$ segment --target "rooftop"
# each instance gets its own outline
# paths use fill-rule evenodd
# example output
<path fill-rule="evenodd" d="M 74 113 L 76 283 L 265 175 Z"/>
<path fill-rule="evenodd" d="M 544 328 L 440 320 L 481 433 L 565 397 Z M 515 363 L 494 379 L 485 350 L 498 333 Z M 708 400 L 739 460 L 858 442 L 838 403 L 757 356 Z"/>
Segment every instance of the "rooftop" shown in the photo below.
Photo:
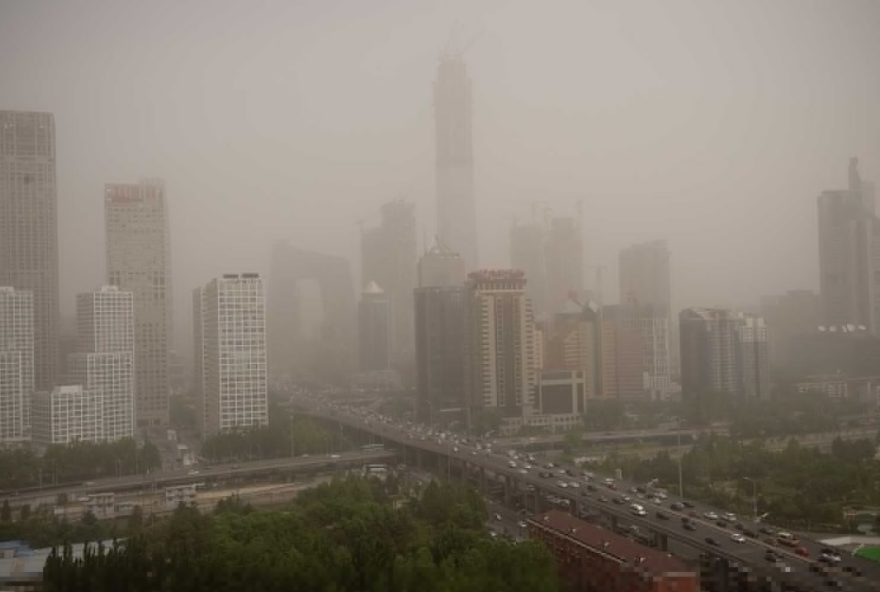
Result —
<path fill-rule="evenodd" d="M 643 570 L 653 575 L 693 573 L 695 570 L 673 555 L 650 548 L 615 533 L 579 519 L 565 512 L 552 510 L 529 521 L 533 524 L 556 531 L 560 534 L 574 539 L 585 546 L 613 557 L 620 562 L 638 566 Z"/>

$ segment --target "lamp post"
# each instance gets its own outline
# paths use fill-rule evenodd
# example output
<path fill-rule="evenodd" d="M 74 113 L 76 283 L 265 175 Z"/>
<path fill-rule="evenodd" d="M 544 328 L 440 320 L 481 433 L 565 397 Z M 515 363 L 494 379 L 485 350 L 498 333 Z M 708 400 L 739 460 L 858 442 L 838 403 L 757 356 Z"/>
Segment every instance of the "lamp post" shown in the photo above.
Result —
<path fill-rule="evenodd" d="M 683 456 L 681 449 L 681 433 L 680 428 L 677 435 L 678 445 L 678 470 L 679 492 L 679 497 L 684 500 L 683 487 L 682 455 Z"/>

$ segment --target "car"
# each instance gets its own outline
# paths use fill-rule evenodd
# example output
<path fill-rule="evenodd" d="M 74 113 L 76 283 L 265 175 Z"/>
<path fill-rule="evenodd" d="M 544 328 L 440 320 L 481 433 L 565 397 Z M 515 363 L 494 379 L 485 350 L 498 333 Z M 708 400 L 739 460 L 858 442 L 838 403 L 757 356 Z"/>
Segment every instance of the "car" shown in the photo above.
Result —
<path fill-rule="evenodd" d="M 759 530 L 760 533 L 763 534 L 770 536 L 775 536 L 777 532 L 773 529 L 767 526 L 762 526 Z"/>
<path fill-rule="evenodd" d="M 494 517 L 496 521 L 501 521 L 502 519 L 502 517 L 500 513 L 496 513 L 495 512 Z"/>
<path fill-rule="evenodd" d="M 705 540 L 706 543 L 712 546 L 720 546 L 718 542 L 712 537 L 706 537 Z"/>
<path fill-rule="evenodd" d="M 818 558 L 819 561 L 833 565 L 839 563 L 841 560 L 840 556 L 832 553 L 827 553 L 823 551 L 820 554 Z"/>
<path fill-rule="evenodd" d="M 589 491 L 594 492 L 598 490 L 598 488 L 594 485 L 592 483 L 588 483 L 586 486 L 586 487 Z"/>
<path fill-rule="evenodd" d="M 775 538 L 771 537 L 765 537 L 763 540 L 764 543 L 768 545 L 775 546 L 777 545 L 777 541 Z"/>
<path fill-rule="evenodd" d="M 733 533 L 730 537 L 732 541 L 736 542 L 737 543 L 742 544 L 746 542 L 746 539 L 742 534 L 738 533 Z"/>
<path fill-rule="evenodd" d="M 740 522 L 736 522 L 733 526 L 737 531 L 743 532 L 745 529 L 744 523 Z"/>
<path fill-rule="evenodd" d="M 508 466 L 511 468 L 516 468 L 517 466 L 516 462 L 512 460 L 511 459 L 508 463 Z"/>
<path fill-rule="evenodd" d="M 806 548 L 802 546 L 797 546 L 794 550 L 796 554 L 802 557 L 809 557 L 809 552 Z"/>
<path fill-rule="evenodd" d="M 201 471 L 193 469 L 188 471 L 188 475 L 191 476 L 199 475 Z"/>
<path fill-rule="evenodd" d="M 567 483 L 563 481 L 559 481 L 558 483 L 557 481 L 557 485 L 562 488 L 568 488 L 568 483 Z"/>
<path fill-rule="evenodd" d="M 772 550 L 768 549 L 765 553 L 764 555 L 764 559 L 769 562 L 774 563 L 779 559 L 776 553 Z"/>
<path fill-rule="evenodd" d="M 693 508 L 695 507 L 693 503 L 686 500 L 682 500 L 682 505 L 687 508 Z"/>
<path fill-rule="evenodd" d="M 737 518 L 736 515 L 730 512 L 725 512 L 721 515 L 726 521 L 731 522 L 736 522 Z"/>
<path fill-rule="evenodd" d="M 569 481 L 569 486 L 573 488 L 580 488 L 580 483 L 579 483 L 576 481 L 571 481 L 570 483 Z"/>
<path fill-rule="evenodd" d="M 751 538 L 757 538 L 757 533 L 753 530 L 747 528 L 742 531 L 745 536 Z"/>
<path fill-rule="evenodd" d="M 520 521 L 517 523 L 520 528 L 525 528 L 527 527 L 527 523 L 524 521 Z"/>
<path fill-rule="evenodd" d="M 669 520 L 669 515 L 661 511 L 657 511 L 655 516 L 659 519 L 664 520 Z"/>
<path fill-rule="evenodd" d="M 704 519 L 705 518 L 711 521 L 715 521 L 719 519 L 719 516 L 713 511 L 708 511 L 703 514 Z"/>
<path fill-rule="evenodd" d="M 632 499 L 632 498 L 626 495 L 624 495 L 622 499 L 627 503 L 631 503 Z"/>
<path fill-rule="evenodd" d="M 685 507 L 683 503 L 681 502 L 673 502 L 670 506 L 671 509 L 676 511 L 680 511 L 684 509 Z"/>
<path fill-rule="evenodd" d="M 727 528 L 728 526 L 728 522 L 723 519 L 720 519 L 716 521 L 716 525 L 720 527 L 721 528 Z"/>
<path fill-rule="evenodd" d="M 696 531 L 697 527 L 693 522 L 687 521 L 689 522 L 684 522 L 682 525 L 685 530 L 692 531 Z"/>
<path fill-rule="evenodd" d="M 341 455 L 337 454 L 331 454 L 330 457 L 332 459 L 340 459 L 341 457 Z"/>
<path fill-rule="evenodd" d="M 622 496 L 617 496 L 612 499 L 614 503 L 619 505 L 623 505 L 626 501 Z"/>
<path fill-rule="evenodd" d="M 607 497 L 603 496 L 600 495 L 596 500 L 602 503 L 608 503 L 609 499 Z"/>
<path fill-rule="evenodd" d="M 521 474 L 528 474 L 528 470 L 524 468 L 521 468 L 517 471 Z"/>

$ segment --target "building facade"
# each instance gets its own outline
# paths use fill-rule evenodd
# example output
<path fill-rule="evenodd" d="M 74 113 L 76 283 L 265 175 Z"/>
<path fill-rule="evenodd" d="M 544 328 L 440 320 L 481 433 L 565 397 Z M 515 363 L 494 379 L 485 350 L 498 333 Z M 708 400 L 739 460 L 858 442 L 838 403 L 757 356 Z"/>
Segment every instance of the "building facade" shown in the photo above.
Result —
<path fill-rule="evenodd" d="M 386 294 L 376 282 L 370 282 L 363 292 L 359 306 L 359 329 L 358 334 L 359 348 L 359 368 L 362 373 L 381 372 L 389 370 L 391 366 L 391 329 L 392 323 L 390 302 Z"/>
<path fill-rule="evenodd" d="M 123 291 L 114 286 L 105 286 L 96 292 L 79 294 L 77 300 L 78 351 L 68 357 L 68 367 L 70 380 L 82 385 L 86 391 L 103 396 L 104 422 L 103 435 L 108 442 L 135 436 L 135 339 L 134 298 L 132 293 Z"/>
<path fill-rule="evenodd" d="M 34 333 L 34 385 L 39 390 L 51 389 L 58 374 L 59 308 L 56 165 L 54 116 L 48 113 L 0 111 L 0 285 L 32 293 Z"/>
<path fill-rule="evenodd" d="M 167 425 L 168 419 L 170 390 L 168 368 L 172 306 L 171 263 L 169 224 L 164 184 L 158 180 L 146 180 L 136 184 L 109 184 L 105 186 L 105 215 L 108 283 L 134 295 L 135 337 L 135 416 L 138 427 L 153 427 Z"/>
<path fill-rule="evenodd" d="M 765 319 L 770 332 L 768 348 L 770 362 L 772 367 L 790 371 L 797 363 L 795 352 L 798 347 L 798 342 L 806 336 L 816 333 L 821 323 L 822 302 L 818 294 L 809 290 L 790 290 L 783 294 L 761 297 L 761 316 Z"/>
<path fill-rule="evenodd" d="M 0 444 L 26 441 L 31 435 L 31 404 L 34 387 L 34 333 L 33 294 L 28 291 L 17 290 L 11 287 L 0 287 Z"/>
<path fill-rule="evenodd" d="M 441 243 L 463 257 L 467 271 L 475 269 L 478 264 L 477 233 L 474 188 L 474 169 L 472 127 L 472 99 L 471 82 L 463 59 L 459 55 L 441 57 L 434 89 L 434 101 L 436 165 L 435 173 L 437 206 L 438 236 Z"/>
<path fill-rule="evenodd" d="M 737 333 L 737 337 L 739 349 L 739 363 L 740 384 L 739 391 L 743 397 L 751 398 L 768 399 L 770 395 L 770 374 L 767 325 L 762 317 L 751 315 L 741 315 Z"/>
<path fill-rule="evenodd" d="M 61 385 L 50 391 L 37 392 L 34 396 L 33 413 L 33 438 L 36 443 L 45 446 L 54 444 L 65 445 L 74 442 L 104 442 L 104 398 L 102 394 L 85 389 L 80 385 Z"/>
<path fill-rule="evenodd" d="M 464 261 L 460 255 L 438 242 L 427 250 L 419 260 L 417 265 L 418 287 L 433 287 L 462 286 L 466 279 L 466 274 Z"/>
<path fill-rule="evenodd" d="M 528 280 L 526 292 L 533 304 L 535 318 L 542 318 L 546 311 L 547 291 L 547 280 L 545 254 L 545 233 L 543 225 L 536 223 L 516 224 L 510 229 L 510 260 L 512 268 L 524 271 Z"/>
<path fill-rule="evenodd" d="M 545 247 L 546 289 L 547 299 L 547 313 L 554 313 L 562 310 L 566 302 L 571 296 L 580 297 L 584 287 L 583 241 L 579 222 L 571 217 L 556 217 L 551 220 L 547 235 Z"/>
<path fill-rule="evenodd" d="M 194 325 L 197 398 L 199 402 L 197 413 L 203 437 L 220 432 L 268 425 L 267 363 L 265 303 L 263 284 L 258 273 L 226 274 L 194 292 Z"/>
<path fill-rule="evenodd" d="M 533 413 L 539 363 L 535 340 L 535 326 L 530 302 L 525 292 L 526 279 L 523 272 L 516 270 L 486 270 L 470 273 L 467 284 L 468 338 L 467 350 L 469 402 L 475 412 L 490 409 L 511 420 L 519 420 Z"/>
<path fill-rule="evenodd" d="M 827 326 L 839 326 L 848 325 L 863 326 L 876 335 L 880 329 L 878 322 L 880 318 L 880 223 L 875 212 L 873 185 L 861 179 L 858 170 L 858 159 L 852 158 L 849 165 L 849 181 L 847 190 L 826 190 L 817 198 L 818 220 L 820 286 L 823 324 Z"/>
<path fill-rule="evenodd" d="M 412 293 L 417 284 L 417 257 L 416 228 L 414 204 L 400 200 L 383 204 L 381 208 L 381 221 L 378 227 L 365 230 L 362 235 L 362 257 L 361 278 L 363 286 L 375 281 L 382 289 L 388 302 L 390 330 L 390 344 L 393 361 L 398 365 L 411 365 L 413 357 L 413 304 Z"/>

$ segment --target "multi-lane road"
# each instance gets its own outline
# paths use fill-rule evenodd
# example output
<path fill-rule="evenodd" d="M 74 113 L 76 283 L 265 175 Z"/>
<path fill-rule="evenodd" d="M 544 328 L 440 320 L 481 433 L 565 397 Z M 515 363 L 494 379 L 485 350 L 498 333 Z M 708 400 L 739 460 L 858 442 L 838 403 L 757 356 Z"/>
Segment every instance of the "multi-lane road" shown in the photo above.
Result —
<path fill-rule="evenodd" d="M 646 485 L 617 480 L 612 489 L 602 484 L 600 478 L 587 479 L 574 467 L 526 467 L 498 451 L 490 452 L 461 440 L 429 435 L 411 424 L 401 424 L 372 412 L 362 413 L 355 409 L 331 405 L 314 397 L 300 396 L 294 402 L 301 410 L 320 418 L 370 433 L 398 446 L 435 454 L 454 464 L 488 472 L 504 480 L 506 484 L 544 497 L 551 496 L 568 501 L 568 507 L 575 513 L 597 513 L 620 524 L 627 524 L 727 560 L 731 563 L 794 585 L 801 590 L 846 590 L 852 592 L 880 592 L 880 565 L 845 553 L 839 561 L 819 562 L 825 546 L 817 541 L 802 538 L 794 547 L 782 546 L 777 536 L 760 532 L 766 526 L 741 517 L 722 527 L 709 513 L 724 514 L 723 510 L 692 501 L 670 499 L 652 501 L 636 497 L 635 488 Z M 746 536 L 741 543 L 731 537 L 740 531 L 735 526 L 756 536 Z M 631 503 L 639 503 L 644 507 L 645 515 L 635 515 Z M 689 507 L 674 511 L 671 504 L 685 501 Z M 632 496 L 630 501 L 615 502 L 615 496 Z M 683 517 L 692 525 L 690 530 L 683 526 Z M 800 546 L 806 557 L 794 552 Z M 767 551 L 772 551 L 776 557 L 771 561 Z M 554 472 L 551 477 L 541 477 L 548 471 Z"/>

